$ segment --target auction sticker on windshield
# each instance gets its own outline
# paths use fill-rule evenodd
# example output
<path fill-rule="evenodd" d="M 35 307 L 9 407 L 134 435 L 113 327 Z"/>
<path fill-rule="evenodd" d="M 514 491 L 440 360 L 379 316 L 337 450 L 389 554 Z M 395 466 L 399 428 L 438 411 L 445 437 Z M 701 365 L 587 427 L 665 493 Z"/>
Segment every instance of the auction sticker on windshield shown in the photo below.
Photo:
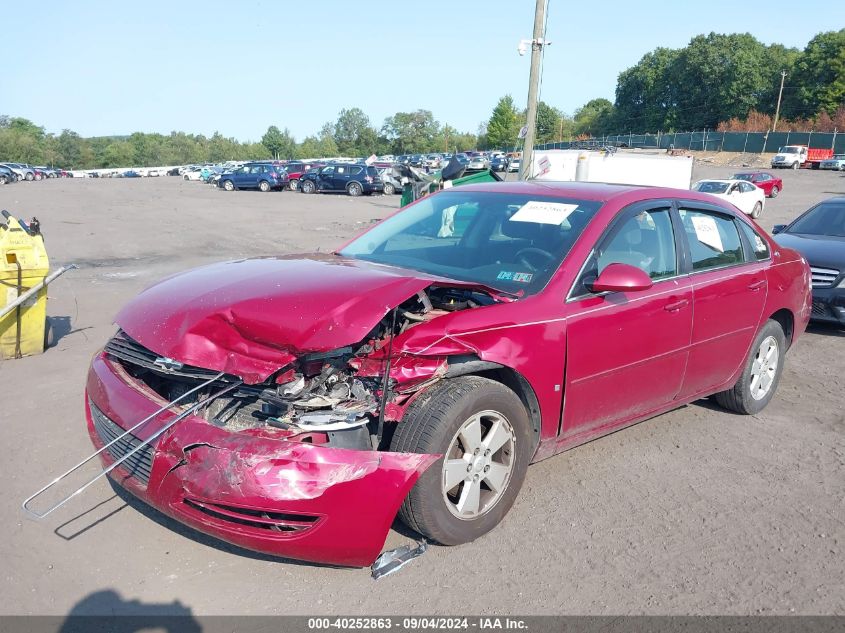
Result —
<path fill-rule="evenodd" d="M 573 212 L 579 207 L 575 204 L 555 203 L 551 202 L 529 201 L 515 212 L 509 219 L 509 221 L 534 223 L 556 225 L 561 225 L 568 217 Z"/>

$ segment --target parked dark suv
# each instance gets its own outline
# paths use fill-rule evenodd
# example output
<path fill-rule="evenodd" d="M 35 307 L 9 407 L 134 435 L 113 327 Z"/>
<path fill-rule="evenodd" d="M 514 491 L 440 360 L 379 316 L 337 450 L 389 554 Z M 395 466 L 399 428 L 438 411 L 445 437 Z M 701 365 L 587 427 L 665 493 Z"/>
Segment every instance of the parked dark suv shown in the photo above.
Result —
<path fill-rule="evenodd" d="M 383 191 L 383 184 L 376 167 L 359 164 L 331 164 L 301 175 L 299 187 L 300 191 L 307 194 L 318 192 L 345 192 L 352 196 L 358 196 Z"/>
<path fill-rule="evenodd" d="M 284 166 L 285 170 L 288 175 L 289 179 L 288 185 L 290 190 L 294 191 L 298 189 L 300 180 L 303 175 L 304 174 L 313 168 L 322 166 L 322 163 L 295 161 L 291 161 Z"/>
<path fill-rule="evenodd" d="M 217 183 L 218 187 L 231 191 L 238 189 L 258 189 L 265 192 L 275 189 L 281 190 L 287 187 L 288 177 L 283 168 L 271 164 L 257 163 L 247 163 L 233 170 L 224 172 Z"/>

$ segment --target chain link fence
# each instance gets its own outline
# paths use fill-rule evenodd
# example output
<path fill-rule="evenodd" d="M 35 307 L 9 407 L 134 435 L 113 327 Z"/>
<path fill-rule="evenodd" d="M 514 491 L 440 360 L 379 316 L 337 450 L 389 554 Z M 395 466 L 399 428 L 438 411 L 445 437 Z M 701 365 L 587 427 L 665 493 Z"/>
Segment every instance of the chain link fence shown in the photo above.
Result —
<path fill-rule="evenodd" d="M 550 143 L 535 146 L 537 150 L 578 148 L 593 146 L 612 146 L 633 148 L 672 149 L 682 149 L 704 151 L 750 153 L 776 153 L 779 147 L 787 145 L 805 145 L 812 148 L 833 149 L 834 153 L 845 153 L 845 134 L 836 132 L 829 133 L 813 132 L 723 132 L 704 130 L 696 132 L 673 132 L 650 134 L 629 134 L 594 137 L 586 140 Z"/>

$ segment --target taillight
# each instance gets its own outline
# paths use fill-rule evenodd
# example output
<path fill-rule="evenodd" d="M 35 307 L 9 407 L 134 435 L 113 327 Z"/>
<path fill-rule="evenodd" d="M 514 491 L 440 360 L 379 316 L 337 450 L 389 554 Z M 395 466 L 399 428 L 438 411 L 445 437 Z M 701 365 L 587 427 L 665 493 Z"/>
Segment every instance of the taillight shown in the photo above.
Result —
<path fill-rule="evenodd" d="M 367 176 L 366 175 L 365 180 L 367 183 L 371 183 L 373 182 L 373 178 L 371 176 Z"/>

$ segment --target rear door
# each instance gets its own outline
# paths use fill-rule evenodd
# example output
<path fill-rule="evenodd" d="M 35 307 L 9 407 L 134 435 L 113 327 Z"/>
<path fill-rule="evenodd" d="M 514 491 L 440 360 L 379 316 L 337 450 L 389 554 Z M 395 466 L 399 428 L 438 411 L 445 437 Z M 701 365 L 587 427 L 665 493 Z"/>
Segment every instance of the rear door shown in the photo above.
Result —
<path fill-rule="evenodd" d="M 760 259 L 749 253 L 747 241 L 741 234 L 740 220 L 735 218 L 728 212 L 700 203 L 683 203 L 679 210 L 685 238 L 683 246 L 687 251 L 692 285 L 694 318 L 688 366 L 680 397 L 694 396 L 721 385 L 730 378 L 745 359 L 760 321 L 768 290 L 766 271 L 768 252 Z"/>
<path fill-rule="evenodd" d="M 566 367 L 562 430 L 564 436 L 578 435 L 602 428 L 607 429 L 665 406 L 676 398 L 682 386 L 692 327 L 692 292 L 689 277 L 683 274 L 677 224 L 672 218 L 672 202 L 650 202 L 625 209 L 594 249 L 568 299 L 578 310 L 567 320 Z M 654 282 L 653 287 L 643 291 L 594 294 L 587 287 L 608 264 L 615 262 L 629 264 L 643 269 Z"/>

